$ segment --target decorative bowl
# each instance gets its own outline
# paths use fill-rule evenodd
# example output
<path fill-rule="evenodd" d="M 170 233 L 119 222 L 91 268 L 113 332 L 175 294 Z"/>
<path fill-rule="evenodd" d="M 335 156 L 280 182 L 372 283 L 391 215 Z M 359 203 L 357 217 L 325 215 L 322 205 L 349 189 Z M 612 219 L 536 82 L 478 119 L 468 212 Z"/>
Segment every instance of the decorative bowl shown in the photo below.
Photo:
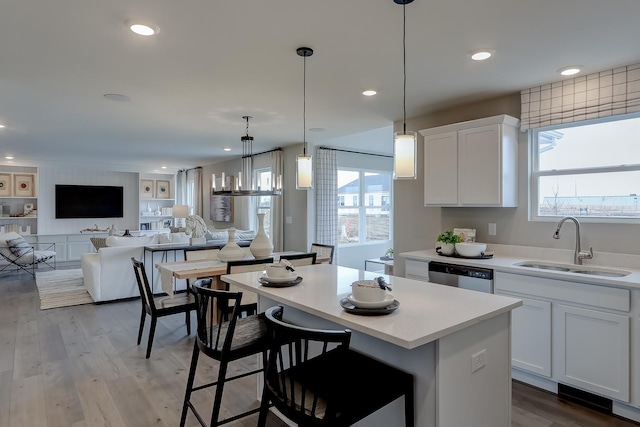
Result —
<path fill-rule="evenodd" d="M 352 283 L 352 295 L 353 299 L 363 302 L 380 302 L 385 300 L 387 294 L 385 290 L 381 288 L 376 280 L 360 280 Z"/>
<path fill-rule="evenodd" d="M 267 278 L 275 278 L 273 279 L 288 278 L 293 279 L 297 277 L 297 273 L 288 269 L 286 263 L 273 263 L 269 264 L 265 264 L 266 274 Z"/>
<path fill-rule="evenodd" d="M 483 243 L 478 243 L 466 242 L 464 243 L 456 243 L 455 248 L 456 252 L 461 256 L 470 257 L 479 257 L 485 252 L 487 245 Z"/>

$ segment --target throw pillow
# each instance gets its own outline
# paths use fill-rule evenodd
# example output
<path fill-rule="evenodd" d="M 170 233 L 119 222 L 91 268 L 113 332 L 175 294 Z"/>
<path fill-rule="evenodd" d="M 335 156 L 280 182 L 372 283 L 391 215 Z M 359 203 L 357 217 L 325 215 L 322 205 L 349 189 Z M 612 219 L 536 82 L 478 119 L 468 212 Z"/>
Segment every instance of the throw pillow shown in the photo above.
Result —
<path fill-rule="evenodd" d="M 18 237 L 13 239 L 7 240 L 7 244 L 14 256 L 19 257 L 23 256 L 30 252 L 32 249 L 28 242 L 22 237 Z"/>

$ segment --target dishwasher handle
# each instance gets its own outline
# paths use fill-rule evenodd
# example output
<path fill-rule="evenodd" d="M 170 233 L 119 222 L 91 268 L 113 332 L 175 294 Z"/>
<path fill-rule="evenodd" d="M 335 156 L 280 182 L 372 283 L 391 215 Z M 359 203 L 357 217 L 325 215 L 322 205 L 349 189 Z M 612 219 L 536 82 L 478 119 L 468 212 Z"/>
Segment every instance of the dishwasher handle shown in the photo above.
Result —
<path fill-rule="evenodd" d="M 493 280 L 493 270 L 479 267 L 472 267 L 436 262 L 433 261 L 429 263 L 429 272 L 436 272 L 460 276 L 464 276 L 489 280 Z"/>

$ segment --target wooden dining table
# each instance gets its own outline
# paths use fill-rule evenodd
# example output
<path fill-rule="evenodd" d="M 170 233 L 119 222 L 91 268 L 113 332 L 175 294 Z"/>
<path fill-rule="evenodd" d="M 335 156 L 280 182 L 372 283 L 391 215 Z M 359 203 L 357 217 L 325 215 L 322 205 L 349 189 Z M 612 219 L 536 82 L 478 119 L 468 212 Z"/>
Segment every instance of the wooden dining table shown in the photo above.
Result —
<path fill-rule="evenodd" d="M 213 287 L 220 289 L 225 287 L 219 285 L 219 276 L 225 274 L 227 269 L 227 263 L 216 259 L 209 260 L 195 260 L 159 263 L 155 265 L 160 272 L 163 291 L 170 295 L 175 292 L 174 279 L 189 279 L 212 278 L 214 279 Z M 281 255 L 290 254 L 300 254 L 303 252 L 289 251 L 272 253 L 273 261 L 278 261 Z M 327 263 L 331 260 L 329 256 L 317 256 L 316 260 L 316 264 Z"/>

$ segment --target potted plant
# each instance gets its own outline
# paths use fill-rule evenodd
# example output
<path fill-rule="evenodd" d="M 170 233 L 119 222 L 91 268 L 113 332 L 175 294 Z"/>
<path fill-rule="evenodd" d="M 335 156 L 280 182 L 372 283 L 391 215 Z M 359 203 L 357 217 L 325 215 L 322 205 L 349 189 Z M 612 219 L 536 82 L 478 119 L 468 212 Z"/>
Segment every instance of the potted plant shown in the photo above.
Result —
<path fill-rule="evenodd" d="M 455 244 L 461 242 L 461 239 L 458 235 L 454 234 L 452 230 L 447 230 L 440 234 L 437 238 L 436 242 L 441 244 L 436 246 L 436 251 L 439 251 L 441 254 L 450 256 L 454 254 L 455 248 Z"/>
<path fill-rule="evenodd" d="M 389 248 L 385 253 L 384 258 L 386 258 L 388 260 L 393 260 L 394 256 L 394 253 L 393 248 Z"/>

